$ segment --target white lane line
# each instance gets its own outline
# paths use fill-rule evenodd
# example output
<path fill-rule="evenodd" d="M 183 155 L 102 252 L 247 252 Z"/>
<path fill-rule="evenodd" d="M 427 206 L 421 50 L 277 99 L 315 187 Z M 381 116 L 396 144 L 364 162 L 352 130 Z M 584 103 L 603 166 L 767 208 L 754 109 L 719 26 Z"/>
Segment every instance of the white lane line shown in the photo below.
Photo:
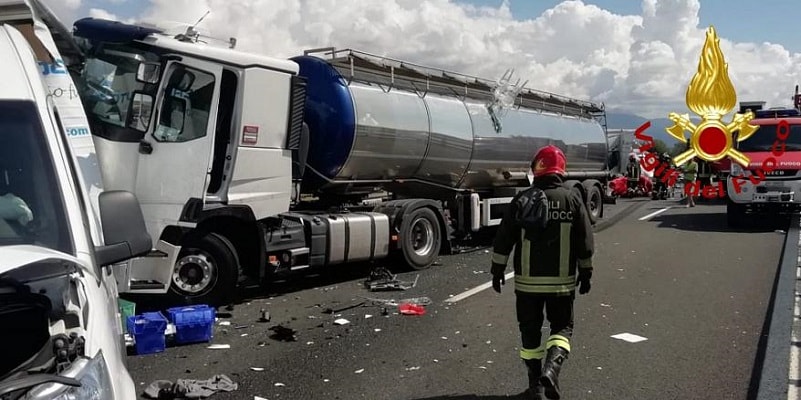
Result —
<path fill-rule="evenodd" d="M 660 214 L 672 208 L 672 206 L 670 206 L 652 213 L 647 215 L 640 218 L 638 219 L 641 221 L 648 219 L 652 217 Z"/>
<path fill-rule="evenodd" d="M 454 296 L 447 299 L 445 302 L 450 303 L 454 303 L 476 294 L 482 291 L 492 287 L 492 281 L 485 283 Z M 514 276 L 514 272 L 510 272 L 505 275 L 505 278 L 508 284 Z M 504 287 L 508 287 L 506 284 Z"/>

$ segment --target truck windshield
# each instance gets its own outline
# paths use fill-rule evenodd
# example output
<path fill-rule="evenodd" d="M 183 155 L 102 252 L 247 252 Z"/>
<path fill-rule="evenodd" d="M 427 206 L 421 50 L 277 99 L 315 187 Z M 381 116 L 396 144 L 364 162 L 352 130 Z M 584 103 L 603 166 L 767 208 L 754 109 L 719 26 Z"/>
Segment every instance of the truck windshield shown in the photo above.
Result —
<path fill-rule="evenodd" d="M 744 141 L 737 144 L 737 149 L 743 152 L 767 152 L 771 151 L 775 141 L 777 140 L 776 134 L 777 124 L 761 125 L 757 132 Z M 785 151 L 801 151 L 801 125 L 790 125 L 790 133 L 785 142 Z"/>
<path fill-rule="evenodd" d="M 0 246 L 27 244 L 41 246 L 69 254 L 74 254 L 72 241 L 70 237 L 62 195 L 56 176 L 55 168 L 35 103 L 25 101 L 0 101 Z"/>
<path fill-rule="evenodd" d="M 89 115 L 94 121 L 124 127 L 131 127 L 141 131 L 146 131 L 149 121 L 152 92 L 156 86 L 136 79 L 141 63 L 150 63 L 155 66 L 159 61 L 159 57 L 155 54 L 123 46 L 104 45 L 101 49 L 91 54 L 86 60 L 82 76 L 80 92 L 85 107 Z"/>

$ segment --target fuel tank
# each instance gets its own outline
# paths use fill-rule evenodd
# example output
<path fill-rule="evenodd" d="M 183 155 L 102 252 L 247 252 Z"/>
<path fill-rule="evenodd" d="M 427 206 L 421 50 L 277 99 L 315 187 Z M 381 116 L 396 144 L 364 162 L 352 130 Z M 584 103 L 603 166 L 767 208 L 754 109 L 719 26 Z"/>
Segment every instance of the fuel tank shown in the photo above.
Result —
<path fill-rule="evenodd" d="M 457 189 L 487 190 L 504 186 L 519 186 L 528 171 L 533 154 L 542 146 L 554 144 L 566 153 L 568 174 L 579 177 L 602 174 L 606 167 L 607 147 L 605 132 L 597 120 L 563 115 L 523 107 L 508 109 L 500 120 L 500 133 L 495 127 L 485 100 L 441 93 L 417 94 L 421 91 L 390 88 L 378 81 L 347 79 L 326 60 L 315 56 L 303 55 L 291 59 L 300 65 L 300 73 L 307 81 L 305 121 L 309 129 L 309 146 L 303 192 L 315 191 L 350 181 L 352 188 L 389 181 L 414 180 Z"/>

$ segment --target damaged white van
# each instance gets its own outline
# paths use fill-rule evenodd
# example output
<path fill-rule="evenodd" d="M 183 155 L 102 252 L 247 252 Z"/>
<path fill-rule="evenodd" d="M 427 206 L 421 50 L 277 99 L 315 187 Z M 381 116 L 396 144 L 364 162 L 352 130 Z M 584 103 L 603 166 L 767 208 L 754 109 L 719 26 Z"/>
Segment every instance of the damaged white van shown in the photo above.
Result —
<path fill-rule="evenodd" d="M 125 367 L 124 343 L 117 308 L 116 288 L 110 265 L 149 252 L 152 245 L 136 198 L 129 192 L 113 191 L 100 193 L 99 206 L 104 245 L 96 248 L 90 235 L 91 207 L 56 108 L 46 89 L 31 47 L 21 33 L 11 25 L 0 24 L 0 162 L 0 347 L 0 399 L 136 399 L 135 387 Z"/>

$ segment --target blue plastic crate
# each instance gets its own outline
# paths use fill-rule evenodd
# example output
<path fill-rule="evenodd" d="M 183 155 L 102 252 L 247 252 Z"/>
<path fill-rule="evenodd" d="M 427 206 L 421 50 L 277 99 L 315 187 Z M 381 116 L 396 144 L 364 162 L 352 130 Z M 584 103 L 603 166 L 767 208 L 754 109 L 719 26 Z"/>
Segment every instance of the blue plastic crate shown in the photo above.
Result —
<path fill-rule="evenodd" d="M 128 317 L 127 322 L 127 328 L 129 333 L 134 337 L 136 353 L 140 355 L 158 353 L 164 351 L 166 347 L 165 338 L 165 333 L 167 325 L 167 320 L 161 312 L 147 312 L 142 314 Z"/>
<path fill-rule="evenodd" d="M 175 344 L 182 344 L 204 342 L 210 341 L 213 336 L 213 327 L 216 316 L 216 310 L 208 305 L 196 305 L 192 306 L 178 307 L 167 309 L 170 320 L 175 326 Z"/>

